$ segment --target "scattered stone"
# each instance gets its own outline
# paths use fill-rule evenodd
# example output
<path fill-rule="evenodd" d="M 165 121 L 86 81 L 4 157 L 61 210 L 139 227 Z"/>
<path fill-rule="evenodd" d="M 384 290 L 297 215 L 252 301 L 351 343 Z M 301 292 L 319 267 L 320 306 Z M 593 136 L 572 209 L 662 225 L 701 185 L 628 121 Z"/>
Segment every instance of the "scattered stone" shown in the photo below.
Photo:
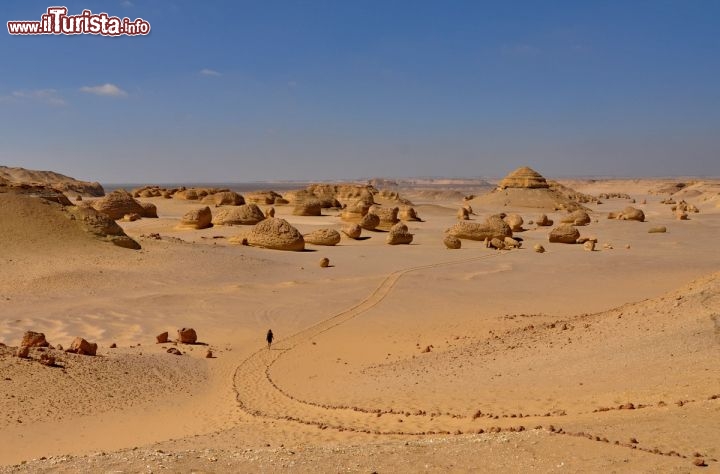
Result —
<path fill-rule="evenodd" d="M 542 214 L 537 218 L 536 223 L 539 226 L 552 226 L 554 222 L 550 219 L 544 214 Z"/>
<path fill-rule="evenodd" d="M 171 354 L 178 355 L 182 355 L 182 352 L 178 349 L 174 347 L 168 348 L 166 352 Z"/>
<path fill-rule="evenodd" d="M 22 341 L 20 345 L 23 347 L 45 347 L 49 346 L 44 333 L 42 333 L 31 331 L 26 331 L 23 336 Z"/>
<path fill-rule="evenodd" d="M 707 465 L 707 464 L 704 459 L 700 458 L 695 458 L 692 463 L 693 463 L 694 466 L 701 467 L 706 467 Z"/>
<path fill-rule="evenodd" d="M 403 221 L 409 222 L 410 221 L 417 221 L 422 222 L 422 221 L 417 214 L 414 208 L 409 206 L 402 206 L 398 214 L 398 218 Z"/>
<path fill-rule="evenodd" d="M 53 355 L 45 353 L 41 354 L 39 362 L 41 364 L 46 366 L 53 367 L 56 365 L 56 359 Z"/>
<path fill-rule="evenodd" d="M 648 231 L 648 233 L 665 233 L 667 230 L 665 226 L 657 226 L 655 227 L 651 227 Z"/>
<path fill-rule="evenodd" d="M 333 229 L 319 229 L 303 236 L 305 242 L 313 245 L 326 246 L 333 246 L 337 244 L 341 241 L 341 236 L 339 232 Z"/>
<path fill-rule="evenodd" d="M 19 347 L 18 347 L 15 353 L 15 356 L 19 358 L 28 358 L 29 356 L 29 347 L 27 346 L 21 346 Z"/>
<path fill-rule="evenodd" d="M 80 337 L 76 337 L 71 344 L 69 348 L 65 352 L 75 353 L 80 355 L 84 355 L 95 356 L 98 347 L 96 343 L 90 343 L 85 339 Z"/>
<path fill-rule="evenodd" d="M 167 343 L 169 339 L 169 334 L 168 332 L 164 332 L 156 336 L 156 343 L 160 344 L 163 343 Z"/>
<path fill-rule="evenodd" d="M 196 229 L 203 229 L 211 227 L 212 223 L 212 213 L 209 207 L 205 206 L 206 207 L 197 208 L 190 210 L 181 218 L 180 226 L 181 228 Z"/>
<path fill-rule="evenodd" d="M 577 226 L 583 226 L 589 224 L 591 221 L 591 219 L 587 212 L 580 210 L 576 210 L 563 217 L 561 220 L 561 223 L 570 224 Z"/>
<path fill-rule="evenodd" d="M 330 263 L 329 259 L 327 258 L 322 258 L 320 261 L 320 266 L 321 268 L 325 268 L 329 267 Z"/>
<path fill-rule="evenodd" d="M 456 237 L 450 235 L 446 235 L 443 241 L 447 249 L 460 249 L 461 247 L 461 240 Z"/>
<path fill-rule="evenodd" d="M 458 209 L 457 215 L 457 219 L 460 220 L 469 220 L 469 216 L 470 214 L 469 210 L 465 207 L 462 207 Z"/>
<path fill-rule="evenodd" d="M 595 242 L 591 240 L 587 240 L 583 245 L 584 245 L 584 250 L 589 251 L 591 252 L 595 250 Z"/>
<path fill-rule="evenodd" d="M 177 330 L 177 341 L 184 344 L 195 344 L 197 341 L 197 336 L 196 331 L 192 328 L 182 328 Z"/>
<path fill-rule="evenodd" d="M 213 354 L 212 350 L 208 349 L 205 356 L 207 358 L 212 358 L 214 357 Z"/>
<path fill-rule="evenodd" d="M 535 252 L 539 253 L 543 253 L 545 252 L 545 248 L 540 244 L 535 244 L 534 247 L 533 246 Z"/>
<path fill-rule="evenodd" d="M 116 343 L 113 343 L 108 347 L 112 349 L 117 348 L 117 347 Z"/>
<path fill-rule="evenodd" d="M 562 224 L 551 231 L 549 235 L 549 242 L 554 243 L 558 243 L 575 244 L 580 235 L 579 231 L 575 227 L 571 225 L 566 224 Z"/>
<path fill-rule="evenodd" d="M 361 235 L 362 229 L 359 224 L 347 224 L 342 228 L 342 232 L 348 237 L 352 239 L 359 239 Z"/>

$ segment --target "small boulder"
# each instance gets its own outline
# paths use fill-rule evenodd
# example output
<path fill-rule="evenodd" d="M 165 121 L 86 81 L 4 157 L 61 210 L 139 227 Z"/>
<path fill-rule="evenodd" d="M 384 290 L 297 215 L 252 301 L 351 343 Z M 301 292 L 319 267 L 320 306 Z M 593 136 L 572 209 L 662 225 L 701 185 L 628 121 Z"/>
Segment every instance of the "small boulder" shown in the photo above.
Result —
<path fill-rule="evenodd" d="M 541 214 L 536 220 L 536 225 L 541 226 L 552 226 L 554 222 L 550 219 L 544 214 Z"/>
<path fill-rule="evenodd" d="M 157 209 L 154 203 L 146 202 L 139 202 L 143 210 L 140 215 L 144 218 L 158 218 Z"/>
<path fill-rule="evenodd" d="M 131 222 L 139 220 L 142 216 L 138 213 L 128 213 L 130 214 L 125 214 L 122 219 L 122 221 L 127 222 Z"/>
<path fill-rule="evenodd" d="M 372 213 L 368 213 L 364 216 L 363 216 L 360 222 L 360 227 L 367 230 L 375 230 L 380 223 L 380 217 L 377 215 Z"/>
<path fill-rule="evenodd" d="M 591 252 L 595 250 L 595 241 L 591 240 L 587 240 L 583 245 L 584 246 L 584 250 L 589 251 Z"/>
<path fill-rule="evenodd" d="M 206 207 L 196 208 L 185 213 L 181 220 L 180 225 L 181 228 L 196 229 L 204 229 L 212 226 L 212 213 L 209 207 L 205 206 Z"/>
<path fill-rule="evenodd" d="M 76 337 L 71 344 L 69 349 L 66 350 L 66 352 L 74 353 L 82 355 L 86 355 L 95 356 L 98 347 L 96 343 L 90 343 L 85 339 L 80 337 Z"/>
<path fill-rule="evenodd" d="M 45 347 L 49 346 L 44 333 L 42 333 L 31 331 L 26 331 L 23 336 L 21 343 L 21 347 Z"/>
<path fill-rule="evenodd" d="M 274 207 L 270 207 L 265 210 L 265 216 L 268 217 L 275 217 L 275 209 Z"/>
<path fill-rule="evenodd" d="M 269 249 L 292 251 L 302 251 L 305 247 L 305 242 L 303 237 L 297 229 L 284 220 L 279 218 L 268 218 L 257 224 L 250 232 L 247 237 L 248 244 L 251 246 Z"/>
<path fill-rule="evenodd" d="M 578 226 L 583 226 L 589 224 L 591 221 L 591 219 L 587 212 L 580 210 L 576 210 L 561 218 L 561 223 L 570 224 Z"/>
<path fill-rule="evenodd" d="M 168 348 L 166 352 L 170 354 L 177 355 L 179 356 L 182 355 L 182 352 L 178 349 L 174 347 L 170 347 L 172 348 Z"/>
<path fill-rule="evenodd" d="M 359 239 L 361 235 L 362 229 L 359 224 L 347 224 L 342 228 L 342 232 L 348 237 L 352 239 Z"/>
<path fill-rule="evenodd" d="M 533 248 L 536 253 L 543 253 L 545 252 L 545 248 L 540 244 L 535 244 Z"/>
<path fill-rule="evenodd" d="M 577 240 L 580 236 L 580 232 L 573 226 L 568 224 L 562 224 L 551 231 L 549 235 L 549 242 L 554 243 L 558 243 L 575 244 Z"/>
<path fill-rule="evenodd" d="M 156 336 L 156 343 L 160 344 L 165 343 L 167 343 L 169 340 L 169 334 L 168 332 L 164 332 Z"/>
<path fill-rule="evenodd" d="M 305 242 L 313 245 L 328 246 L 333 246 L 337 244 L 341 241 L 341 237 L 340 233 L 333 229 L 319 229 L 311 233 L 303 235 Z"/>
<path fill-rule="evenodd" d="M 21 346 L 19 347 L 18 347 L 15 353 L 15 356 L 19 358 L 28 358 L 29 356 L 29 347 L 27 346 Z"/>
<path fill-rule="evenodd" d="M 489 248 L 492 248 L 497 250 L 501 250 L 505 249 L 505 245 L 504 240 L 502 240 L 498 238 L 494 238 L 489 240 Z"/>
<path fill-rule="evenodd" d="M 469 220 L 470 213 L 468 209 L 464 207 L 462 207 L 458 209 L 457 214 L 457 219 L 460 220 Z"/>
<path fill-rule="evenodd" d="M 665 226 L 657 226 L 655 227 L 651 227 L 648 231 L 648 233 L 665 233 L 667 230 Z"/>
<path fill-rule="evenodd" d="M 505 237 L 504 241 L 503 242 L 506 248 L 520 248 L 522 243 L 522 242 L 511 237 Z"/>
<path fill-rule="evenodd" d="M 184 344 L 195 344 L 197 341 L 197 336 L 196 331 L 192 328 L 182 328 L 177 330 L 177 341 Z"/>
<path fill-rule="evenodd" d="M 413 234 L 409 233 L 408 229 L 406 225 L 402 223 L 397 223 L 391 227 L 386 239 L 386 242 L 391 245 L 408 244 L 412 242 L 413 238 Z"/>
<path fill-rule="evenodd" d="M 329 267 L 330 263 L 329 259 L 327 258 L 322 258 L 319 263 L 321 268 L 325 268 Z"/>
<path fill-rule="evenodd" d="M 503 219 L 510 227 L 513 232 L 523 231 L 522 226 L 524 222 L 522 217 L 518 214 L 507 214 Z"/>
<path fill-rule="evenodd" d="M 53 367 L 56 365 L 56 359 L 53 355 L 46 353 L 44 353 L 40 356 L 39 363 L 46 366 Z"/>
<path fill-rule="evenodd" d="M 242 205 L 226 207 L 216 210 L 212 220 L 212 225 L 254 225 L 264 220 L 265 216 L 258 206 L 255 204 L 244 204 Z"/>
<path fill-rule="evenodd" d="M 422 221 L 417 214 L 414 208 L 409 206 L 402 206 L 398 214 L 398 218 L 403 221 Z"/>
<path fill-rule="evenodd" d="M 461 240 L 458 238 L 450 235 L 446 235 L 443 241 L 447 249 L 460 249 L 461 247 Z"/>

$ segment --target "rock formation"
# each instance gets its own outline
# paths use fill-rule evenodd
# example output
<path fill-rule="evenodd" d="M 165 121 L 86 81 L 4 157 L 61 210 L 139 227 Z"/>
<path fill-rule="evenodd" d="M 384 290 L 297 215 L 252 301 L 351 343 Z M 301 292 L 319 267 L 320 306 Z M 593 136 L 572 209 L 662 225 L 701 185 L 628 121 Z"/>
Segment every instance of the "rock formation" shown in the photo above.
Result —
<path fill-rule="evenodd" d="M 256 204 L 244 204 L 238 206 L 224 207 L 215 210 L 214 216 L 212 218 L 212 225 L 254 225 L 265 219 L 265 215 Z"/>
<path fill-rule="evenodd" d="M 645 218 L 644 212 L 631 206 L 628 206 L 622 211 L 618 213 L 609 213 L 607 218 L 611 219 L 614 218 L 620 220 L 631 220 L 635 221 L 644 222 Z"/>
<path fill-rule="evenodd" d="M 140 215 L 145 218 L 158 218 L 157 210 L 156 206 L 152 203 L 148 202 L 140 202 L 141 207 L 143 208 L 143 212 Z"/>
<path fill-rule="evenodd" d="M 362 228 L 357 224 L 348 224 L 342 227 L 342 231 L 346 236 L 352 239 L 359 239 L 361 235 Z"/>
<path fill-rule="evenodd" d="M 445 235 L 443 242 L 448 249 L 460 249 L 461 247 L 461 240 L 458 238 L 454 236 L 450 235 Z"/>
<path fill-rule="evenodd" d="M 355 202 L 346 206 L 341 215 L 341 219 L 345 221 L 354 222 L 362 222 L 363 217 L 367 215 L 371 204 L 369 204 L 365 201 L 359 200 Z"/>
<path fill-rule="evenodd" d="M 397 216 L 399 211 L 399 207 L 391 207 L 374 205 L 369 208 L 368 214 L 373 214 L 379 216 L 379 223 L 377 227 L 389 228 L 399 222 L 399 220 Z"/>
<path fill-rule="evenodd" d="M 379 226 L 380 222 L 380 218 L 377 214 L 372 214 L 368 212 L 361 220 L 359 224 L 361 228 L 368 230 L 375 230 Z"/>
<path fill-rule="evenodd" d="M 90 343 L 86 340 L 80 337 L 76 337 L 73 341 L 70 346 L 66 351 L 67 352 L 74 353 L 82 355 L 86 355 L 95 356 L 97 349 L 98 345 L 95 343 Z"/>
<path fill-rule="evenodd" d="M 322 216 L 322 202 L 318 199 L 310 198 L 296 204 L 293 210 L 293 215 L 302 216 Z"/>
<path fill-rule="evenodd" d="M 305 243 L 302 234 L 294 227 L 284 220 L 279 218 L 268 218 L 256 225 L 250 232 L 247 237 L 247 242 L 251 246 L 280 250 L 299 251 L 305 250 Z"/>
<path fill-rule="evenodd" d="M 552 226 L 554 222 L 550 219 L 544 214 L 541 214 L 537 219 L 535 222 L 537 226 Z"/>
<path fill-rule="evenodd" d="M 38 185 L 45 187 L 52 188 L 60 192 L 95 197 L 99 197 L 104 195 L 104 189 L 99 183 L 83 181 L 54 172 L 50 171 L 29 170 L 24 168 L 14 167 L 0 166 L 0 179 L 9 184 L 17 184 Z"/>
<path fill-rule="evenodd" d="M 409 222 L 412 221 L 422 221 L 417 214 L 414 208 L 409 206 L 402 206 L 398 214 L 398 218 L 403 221 Z"/>
<path fill-rule="evenodd" d="M 522 217 L 518 214 L 507 214 L 503 219 L 510 227 L 513 232 L 519 232 L 523 230 L 522 226 L 524 222 Z"/>
<path fill-rule="evenodd" d="M 315 245 L 328 246 L 333 246 L 337 244 L 341 241 L 341 237 L 340 233 L 333 229 L 319 229 L 303 236 L 306 243 Z"/>
<path fill-rule="evenodd" d="M 462 207 L 458 209 L 457 214 L 457 219 L 460 220 L 469 220 L 469 216 L 470 214 L 469 210 L 465 207 Z"/>
<path fill-rule="evenodd" d="M 583 226 L 589 224 L 591 221 L 591 219 L 587 212 L 583 210 L 575 210 L 566 215 L 561 218 L 561 223 L 571 224 L 577 226 Z"/>
<path fill-rule="evenodd" d="M 550 232 L 549 237 L 549 242 L 554 243 L 558 243 L 575 244 L 580 236 L 579 232 L 574 226 L 567 224 L 562 224 L 555 228 Z"/>
<path fill-rule="evenodd" d="M 195 344 L 197 341 L 197 335 L 196 331 L 192 328 L 182 328 L 177 330 L 177 342 L 185 344 Z"/>
<path fill-rule="evenodd" d="M 249 203 L 253 203 L 263 205 L 267 205 L 280 204 L 277 199 L 282 199 L 282 195 L 279 194 L 274 191 L 255 191 L 257 192 L 245 193 L 245 200 Z"/>
<path fill-rule="evenodd" d="M 206 207 L 195 208 L 186 212 L 181 219 L 180 226 L 181 228 L 194 229 L 202 229 L 210 227 L 212 224 L 212 213 L 209 207 L 205 206 Z"/>
<path fill-rule="evenodd" d="M 244 198 L 239 194 L 233 191 L 224 191 L 208 195 L 202 199 L 202 203 L 217 206 L 239 206 L 245 204 Z"/>
<path fill-rule="evenodd" d="M 20 346 L 23 347 L 45 347 L 49 346 L 44 333 L 42 333 L 31 331 L 26 331 L 23 336 Z"/>
<path fill-rule="evenodd" d="M 513 171 L 500 181 L 499 186 L 500 189 L 513 188 L 523 188 L 527 189 L 548 188 L 549 186 L 545 178 L 531 168 L 524 166 Z"/>
<path fill-rule="evenodd" d="M 391 245 L 406 244 L 410 244 L 413 239 L 413 234 L 409 233 L 408 228 L 405 224 L 401 223 L 397 223 L 392 226 L 386 238 L 386 242 Z"/>
<path fill-rule="evenodd" d="M 446 234 L 462 239 L 466 239 L 480 241 L 496 238 L 503 239 L 506 237 L 512 237 L 512 231 L 509 225 L 498 216 L 491 216 L 486 219 L 485 223 L 480 223 L 464 221 L 457 222 L 454 226 L 446 230 Z"/>
<path fill-rule="evenodd" d="M 116 190 L 97 200 L 92 203 L 92 207 L 96 210 L 115 220 L 122 219 L 127 214 L 136 213 L 142 216 L 145 211 L 143 207 L 138 201 L 133 198 L 131 194 L 124 190 Z"/>

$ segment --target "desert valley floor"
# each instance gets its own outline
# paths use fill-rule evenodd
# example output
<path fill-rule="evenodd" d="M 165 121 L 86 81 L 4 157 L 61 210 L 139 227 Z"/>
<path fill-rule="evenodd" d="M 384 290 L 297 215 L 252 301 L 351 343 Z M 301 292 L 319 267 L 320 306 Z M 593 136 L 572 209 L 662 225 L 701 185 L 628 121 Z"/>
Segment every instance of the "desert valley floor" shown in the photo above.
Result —
<path fill-rule="evenodd" d="M 197 202 L 157 197 L 141 199 L 155 204 L 160 218 L 119 223 L 143 247 L 135 251 L 85 237 L 63 224 L 33 218 L 34 208 L 0 207 L 0 343 L 0 413 L 0 472 L 661 472 L 720 471 L 720 204 L 716 182 L 685 198 L 701 210 L 680 221 L 654 190 L 667 183 L 655 180 L 576 180 L 563 183 L 586 194 L 627 193 L 634 201 L 612 197 L 588 205 L 591 223 L 577 227 L 581 235 L 598 238 L 594 252 L 578 244 L 548 243 L 549 228 L 527 223 L 544 213 L 557 223 L 566 212 L 497 205 L 473 199 L 471 221 L 482 222 L 489 214 L 517 212 L 525 219 L 521 249 L 492 250 L 481 241 L 462 240 L 462 248 L 452 251 L 443 245 L 443 231 L 455 224 L 462 199 L 453 194 L 401 189 L 423 220 L 406 223 L 414 237 L 410 245 L 386 245 L 386 232 L 364 231 L 361 241 L 345 238 L 336 246 L 307 246 L 304 252 L 285 252 L 229 243 L 229 239 L 247 232 L 246 226 L 217 226 L 200 230 L 177 229 L 178 221 Z M 12 354 L 27 330 L 43 332 L 51 344 L 69 345 L 76 335 L 99 344 L 97 357 L 58 352 L 58 368 L 39 365 L 35 349 L 28 360 Z M 344 225 L 336 210 L 320 216 L 293 216 L 291 206 L 278 205 L 274 211 L 304 233 Z M 200 344 L 156 344 L 156 334 L 194 327 Z M 645 222 L 606 218 L 630 204 L 644 211 Z M 263 338 L 271 327 L 277 340 L 268 350 Z M 653 226 L 666 226 L 667 233 L 648 233 Z M 328 258 L 331 266 L 321 269 L 319 259 Z M 166 353 L 175 346 L 182 356 Z M 15 218 L 25 224 L 10 228 Z"/>

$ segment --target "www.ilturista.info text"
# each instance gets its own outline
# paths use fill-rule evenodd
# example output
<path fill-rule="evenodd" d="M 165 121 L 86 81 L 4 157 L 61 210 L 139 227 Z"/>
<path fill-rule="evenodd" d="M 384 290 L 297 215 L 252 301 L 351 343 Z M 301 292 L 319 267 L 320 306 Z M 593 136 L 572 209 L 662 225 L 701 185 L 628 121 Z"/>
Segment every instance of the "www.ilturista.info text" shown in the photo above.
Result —
<path fill-rule="evenodd" d="M 67 7 L 50 7 L 41 17 L 40 21 L 7 21 L 8 32 L 12 35 L 65 35 L 88 34 L 108 36 L 123 36 L 148 35 L 151 29 L 150 23 L 140 18 L 133 20 L 111 16 L 106 13 L 95 14 L 88 10 L 84 10 L 78 15 L 67 15 Z"/>

